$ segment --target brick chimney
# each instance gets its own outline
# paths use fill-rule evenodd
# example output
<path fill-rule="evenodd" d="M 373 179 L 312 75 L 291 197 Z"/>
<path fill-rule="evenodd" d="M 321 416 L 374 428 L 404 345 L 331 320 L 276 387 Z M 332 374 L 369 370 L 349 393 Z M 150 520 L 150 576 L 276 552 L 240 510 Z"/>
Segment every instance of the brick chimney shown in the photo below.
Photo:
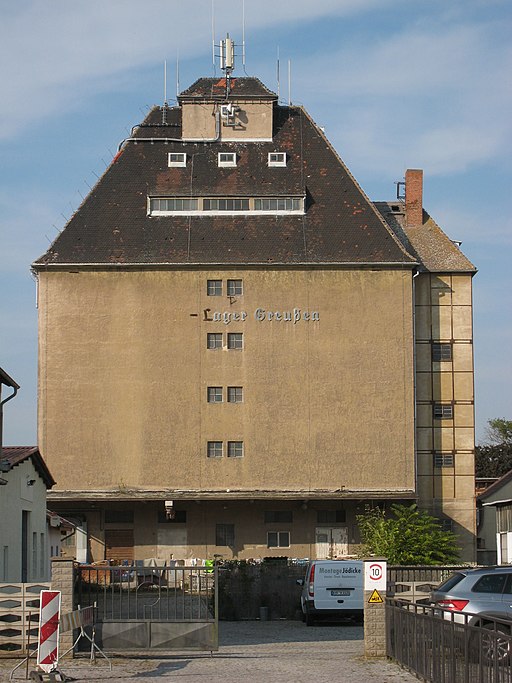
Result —
<path fill-rule="evenodd" d="M 423 202 L 422 198 L 423 192 L 423 171 L 420 169 L 407 169 L 405 176 L 405 206 L 406 222 L 407 226 L 421 226 L 423 222 Z"/>

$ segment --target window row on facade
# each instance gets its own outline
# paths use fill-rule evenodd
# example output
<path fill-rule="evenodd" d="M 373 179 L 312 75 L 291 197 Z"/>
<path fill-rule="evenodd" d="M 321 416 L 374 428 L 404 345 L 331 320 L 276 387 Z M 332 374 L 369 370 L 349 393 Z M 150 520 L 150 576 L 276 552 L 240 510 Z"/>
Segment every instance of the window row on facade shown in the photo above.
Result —
<path fill-rule="evenodd" d="M 276 151 L 267 153 L 267 167 L 286 167 L 287 163 L 287 156 L 285 152 Z M 217 155 L 217 163 L 219 167 L 236 167 L 239 156 L 233 152 L 219 152 Z M 171 167 L 186 167 L 187 165 L 188 157 L 186 153 L 182 152 L 172 152 L 167 154 L 168 166 Z"/>
<path fill-rule="evenodd" d="M 225 345 L 228 350 L 243 350 L 243 333 L 234 332 L 232 333 L 227 333 L 226 337 L 223 333 L 207 333 L 207 349 L 212 350 L 222 349 Z"/>
<path fill-rule="evenodd" d="M 243 386 L 228 386 L 225 394 L 223 386 L 209 386 L 207 389 L 207 403 L 222 403 L 225 395 L 228 403 L 242 403 L 244 399 Z"/>
<path fill-rule="evenodd" d="M 227 279 L 226 284 L 226 294 L 228 297 L 239 296 L 243 295 L 243 283 L 242 279 Z M 222 279 L 207 279 L 207 296 L 222 296 L 224 287 Z"/>
<path fill-rule="evenodd" d="M 124 510 L 106 509 L 104 513 L 104 520 L 105 524 L 134 523 L 135 520 L 134 509 Z M 316 520 L 318 524 L 337 524 L 346 522 L 346 510 L 341 509 L 316 510 Z M 263 513 L 263 524 L 284 524 L 293 523 L 294 519 L 294 515 L 293 510 L 265 510 Z M 158 511 L 158 523 L 165 523 L 178 524 L 187 522 L 187 511 L 182 509 L 174 510 L 173 516 L 169 517 L 164 509 Z"/>
<path fill-rule="evenodd" d="M 283 197 L 272 197 L 148 197 L 148 214 L 152 216 L 165 215 L 188 215 L 192 214 L 213 215 L 220 213 L 263 214 L 304 214 L 304 197 L 287 196 Z"/>
<path fill-rule="evenodd" d="M 229 458 L 236 458 L 243 457 L 244 453 L 244 441 L 227 441 L 226 444 L 222 441 L 213 440 L 207 442 L 207 458 L 221 458 L 225 455 Z"/>
<path fill-rule="evenodd" d="M 220 546 L 233 547 L 235 544 L 235 524 L 216 524 L 216 546 Z M 268 531 L 266 535 L 267 539 L 266 544 L 268 548 L 289 548 L 291 544 L 289 531 Z"/>

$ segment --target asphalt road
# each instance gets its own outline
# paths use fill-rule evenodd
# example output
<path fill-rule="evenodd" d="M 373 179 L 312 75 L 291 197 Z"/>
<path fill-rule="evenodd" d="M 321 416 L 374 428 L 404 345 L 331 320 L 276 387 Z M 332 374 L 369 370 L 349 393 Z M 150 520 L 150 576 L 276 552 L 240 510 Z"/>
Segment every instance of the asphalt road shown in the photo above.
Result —
<path fill-rule="evenodd" d="M 417 683 L 417 678 L 387 660 L 365 660 L 363 653 L 363 631 L 361 627 L 349 625 L 325 624 L 309 627 L 298 621 L 220 622 L 220 648 L 214 655 L 195 653 L 112 658 L 112 672 L 102 660 L 92 667 L 86 659 L 61 661 L 62 672 L 80 682 L 111 681 L 135 681 L 160 683 L 180 678 L 188 683 L 239 683 L 243 681 L 314 683 Z M 10 671 L 19 660 L 0 660 L 0 676 L 2 681 L 8 681 Z M 15 674 L 14 680 L 23 680 L 26 668 L 22 667 Z"/>

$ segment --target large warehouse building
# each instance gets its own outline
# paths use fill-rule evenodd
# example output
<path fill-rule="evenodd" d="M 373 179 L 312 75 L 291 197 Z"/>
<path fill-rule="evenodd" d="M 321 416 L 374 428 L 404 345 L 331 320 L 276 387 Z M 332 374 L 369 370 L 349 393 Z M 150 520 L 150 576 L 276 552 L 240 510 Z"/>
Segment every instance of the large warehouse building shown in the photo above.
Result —
<path fill-rule="evenodd" d="M 284 106 L 257 78 L 229 76 L 200 79 L 181 94 L 176 107 L 155 107 L 124 142 L 118 155 L 46 254 L 32 264 L 39 283 L 39 447 L 58 484 L 49 495 L 52 508 L 79 521 L 88 540 L 75 549 L 78 559 L 206 558 L 218 554 L 226 558 L 297 557 L 339 557 L 357 552 L 359 537 L 356 517 L 368 503 L 417 502 L 457 532 L 465 560 L 474 559 L 475 546 L 472 314 L 472 265 L 423 208 L 421 170 L 406 171 L 405 198 L 386 203 L 369 200 L 326 138 L 302 107 Z"/>

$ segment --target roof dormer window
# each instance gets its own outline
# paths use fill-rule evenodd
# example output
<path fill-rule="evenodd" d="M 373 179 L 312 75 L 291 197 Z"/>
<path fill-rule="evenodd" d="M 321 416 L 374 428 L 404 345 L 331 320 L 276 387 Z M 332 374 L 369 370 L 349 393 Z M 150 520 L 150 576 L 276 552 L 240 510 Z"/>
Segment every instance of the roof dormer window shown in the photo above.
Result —
<path fill-rule="evenodd" d="M 218 167 L 236 167 L 237 163 L 237 157 L 235 153 L 218 152 Z"/>
<path fill-rule="evenodd" d="M 187 157 L 186 153 L 180 153 L 172 152 L 168 154 L 168 167 L 186 167 L 186 157 Z"/>
<path fill-rule="evenodd" d="M 286 153 L 282 152 L 269 152 L 268 155 L 268 167 L 286 167 L 287 161 L 286 157 Z"/>

